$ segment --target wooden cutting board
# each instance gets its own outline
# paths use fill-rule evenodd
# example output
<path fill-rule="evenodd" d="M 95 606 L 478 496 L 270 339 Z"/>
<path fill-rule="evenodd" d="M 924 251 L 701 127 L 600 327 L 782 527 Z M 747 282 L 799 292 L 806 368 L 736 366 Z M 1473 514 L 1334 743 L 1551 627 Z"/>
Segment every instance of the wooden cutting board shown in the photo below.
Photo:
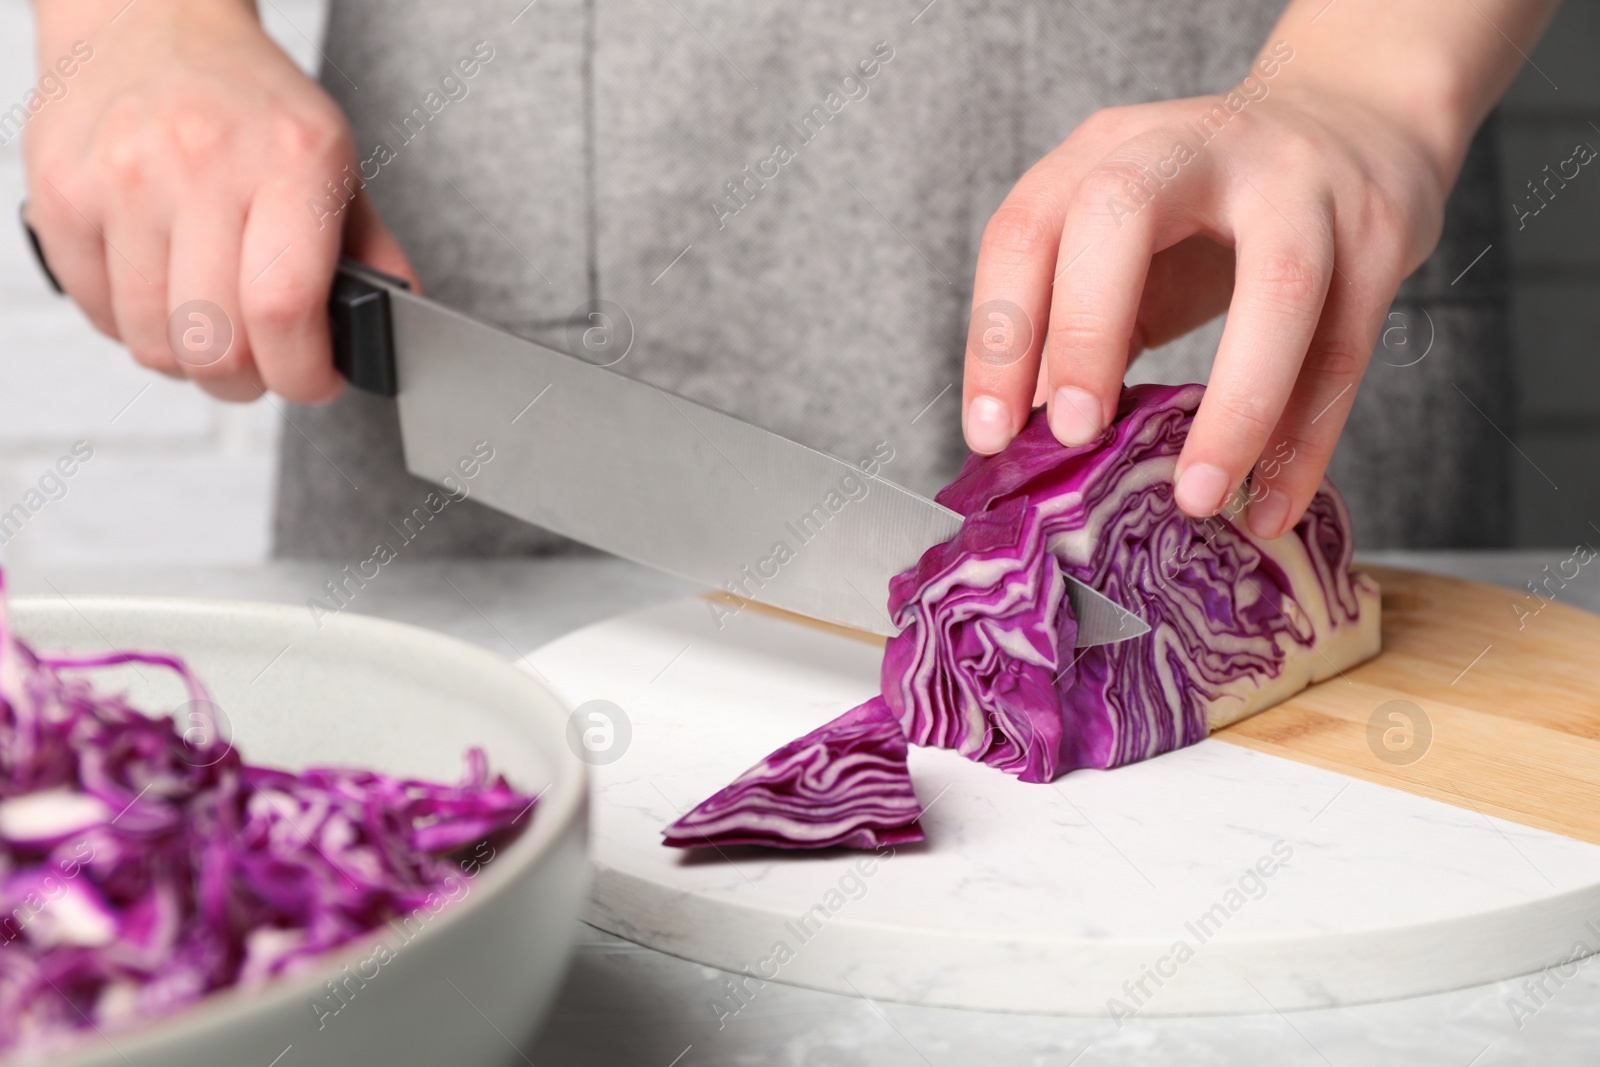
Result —
<path fill-rule="evenodd" d="M 592 855 L 597 875 L 588 921 L 633 940 L 732 971 L 820 988 L 902 1001 L 1007 1010 L 1123 1014 L 1282 1010 L 1414 995 L 1522 974 L 1600 947 L 1600 618 L 1556 603 L 1459 580 L 1373 566 L 1384 591 L 1384 647 L 1380 656 L 1190 748 L 1109 772 L 1078 771 L 1048 786 L 1028 785 L 948 752 L 913 749 L 911 765 L 929 839 L 860 870 L 861 854 L 842 851 L 788 856 L 753 849 L 690 857 L 659 846 L 659 829 L 771 750 L 876 692 L 881 640 L 751 608 L 720 628 L 704 602 L 686 600 L 607 621 L 544 646 L 529 661 L 583 715 L 587 700 L 604 699 L 627 721 L 621 750 L 598 762 Z"/>
<path fill-rule="evenodd" d="M 1216 733 L 1221 740 L 1600 845 L 1600 617 L 1560 603 L 1560 574 L 1549 577 L 1545 599 L 1499 587 L 1400 569 L 1368 567 L 1383 588 L 1383 649 L 1380 656 L 1265 712 Z"/>

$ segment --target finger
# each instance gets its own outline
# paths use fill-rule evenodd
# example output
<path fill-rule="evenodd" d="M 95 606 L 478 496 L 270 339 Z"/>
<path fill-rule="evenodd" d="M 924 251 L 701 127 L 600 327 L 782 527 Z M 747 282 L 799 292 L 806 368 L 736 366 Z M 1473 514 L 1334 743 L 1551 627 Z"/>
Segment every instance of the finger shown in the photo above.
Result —
<path fill-rule="evenodd" d="M 1330 286 L 1327 300 L 1298 379 L 1264 453 L 1255 467 L 1247 522 L 1252 533 L 1266 540 L 1281 536 L 1296 524 L 1317 490 L 1355 400 L 1358 385 L 1373 352 L 1394 289 L 1365 288 L 1336 276 Z"/>
<path fill-rule="evenodd" d="M 315 178 L 283 176 L 258 191 L 251 205 L 243 233 L 241 304 L 246 331 L 259 372 L 267 388 L 289 400 L 301 403 L 327 403 L 339 394 L 343 383 L 333 365 L 327 309 L 328 296 L 339 256 L 343 222 L 313 214 L 307 207 L 308 199 L 319 203 L 326 195 Z"/>
<path fill-rule="evenodd" d="M 344 235 L 344 254 L 381 272 L 404 279 L 409 282 L 413 290 L 420 293 L 422 288 L 420 280 L 397 240 L 382 221 L 368 195 L 363 192 L 358 194 L 349 211 L 349 218 Z"/>
<path fill-rule="evenodd" d="M 185 377 L 185 370 L 169 346 L 167 293 L 170 219 L 163 207 L 136 186 L 115 194 L 115 202 L 104 225 L 104 239 L 108 250 L 105 259 L 111 293 L 111 305 L 118 335 L 140 365 L 174 377 Z"/>
<path fill-rule="evenodd" d="M 964 378 L 963 423 L 969 445 L 977 452 L 992 453 L 1004 447 L 1042 400 L 1041 382 L 1047 382 L 1043 358 L 1054 293 L 1063 275 L 1074 268 L 1071 258 L 1062 263 L 1062 232 L 1078 184 L 1113 147 L 1125 143 L 1133 130 L 1146 127 L 1159 116 L 1149 107 L 1105 109 L 1090 116 L 1064 142 L 1023 176 L 990 220 L 983 237 L 976 272 Z"/>
<path fill-rule="evenodd" d="M 1292 224 L 1255 194 L 1256 198 L 1236 236 L 1237 279 L 1228 319 L 1206 392 L 1177 464 L 1175 498 L 1180 508 L 1193 517 L 1206 517 L 1219 511 L 1260 455 L 1289 398 L 1320 317 L 1332 272 L 1333 245 L 1329 212 L 1321 209 L 1303 211 Z"/>
<path fill-rule="evenodd" d="M 1026 422 L 1039 373 L 1050 304 L 1050 286 L 1073 176 L 1058 153 L 1048 156 L 1022 177 L 986 225 L 974 278 L 974 289 L 964 369 L 963 427 L 968 446 L 980 454 L 992 454 L 1004 448 Z"/>
<path fill-rule="evenodd" d="M 108 251 L 98 229 L 69 203 L 53 182 L 45 180 L 39 194 L 31 196 L 25 208 L 25 218 L 39 241 L 45 263 L 62 288 L 77 304 L 97 330 L 109 337 L 119 339 L 112 310 L 110 284 L 106 261 Z"/>
<path fill-rule="evenodd" d="M 239 326 L 241 319 L 238 282 L 243 208 L 237 199 L 219 197 L 190 203 L 174 220 L 168 294 L 170 347 L 188 376 L 210 394 L 224 400 L 245 401 L 258 398 L 264 389 L 253 360 L 248 340 Z"/>
<path fill-rule="evenodd" d="M 1044 355 L 1049 381 L 1049 422 L 1056 439 L 1069 446 L 1082 445 L 1100 436 L 1115 412 L 1125 371 L 1135 344 L 1135 329 L 1151 263 L 1157 252 L 1188 237 L 1202 224 L 1197 198 L 1206 186 L 1206 163 L 1193 160 L 1183 169 L 1170 169 L 1172 160 L 1161 152 L 1170 142 L 1170 135 L 1154 132 L 1120 146 L 1113 157 L 1084 176 L 1076 191 L 1064 227 L 1057 270 L 1061 277 L 1055 288 Z"/>

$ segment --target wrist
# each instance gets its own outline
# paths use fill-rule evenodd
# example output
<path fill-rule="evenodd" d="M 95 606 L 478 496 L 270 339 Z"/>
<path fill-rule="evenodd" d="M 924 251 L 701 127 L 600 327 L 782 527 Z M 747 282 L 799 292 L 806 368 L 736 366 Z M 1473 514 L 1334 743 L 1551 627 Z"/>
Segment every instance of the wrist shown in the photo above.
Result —
<path fill-rule="evenodd" d="M 1460 62 L 1426 49 L 1398 64 L 1385 53 L 1358 60 L 1345 55 L 1322 56 L 1304 48 L 1284 65 L 1272 89 L 1316 112 L 1338 107 L 1355 115 L 1359 122 L 1376 122 L 1415 148 L 1443 192 L 1448 192 L 1458 174 L 1474 134 L 1492 106 L 1495 96 L 1485 93 L 1481 80 L 1468 77 Z M 1270 43 L 1256 62 L 1269 55 L 1274 46 Z"/>

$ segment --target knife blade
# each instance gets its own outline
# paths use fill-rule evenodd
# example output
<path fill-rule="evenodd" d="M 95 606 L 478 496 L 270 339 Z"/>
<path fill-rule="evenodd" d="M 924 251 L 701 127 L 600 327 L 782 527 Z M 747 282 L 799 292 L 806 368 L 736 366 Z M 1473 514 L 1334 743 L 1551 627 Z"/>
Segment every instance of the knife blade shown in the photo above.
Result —
<path fill-rule="evenodd" d="M 888 579 L 913 565 L 926 549 L 956 535 L 961 515 L 857 466 L 656 386 L 509 333 L 411 292 L 399 281 L 348 262 L 342 267 L 332 306 L 337 360 L 351 383 L 396 395 L 407 469 L 426 480 L 463 486 L 459 465 L 485 444 L 494 456 L 470 482 L 470 495 L 499 510 L 613 554 L 789 611 L 884 635 L 898 632 L 886 611 Z M 1149 629 L 1139 618 L 1077 580 L 1069 579 L 1069 599 L 1079 624 L 1079 646 L 1126 640 Z M 384 344 L 392 345 L 392 372 L 383 367 Z"/>

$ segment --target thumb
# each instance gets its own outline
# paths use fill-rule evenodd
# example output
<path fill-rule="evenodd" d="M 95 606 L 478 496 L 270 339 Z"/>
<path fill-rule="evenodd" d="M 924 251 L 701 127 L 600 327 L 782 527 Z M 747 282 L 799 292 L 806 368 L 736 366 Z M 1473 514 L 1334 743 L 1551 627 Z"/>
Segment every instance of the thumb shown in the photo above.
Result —
<path fill-rule="evenodd" d="M 381 272 L 405 279 L 416 293 L 422 291 L 421 282 L 397 240 L 380 218 L 367 193 L 363 190 L 356 196 L 346 222 L 343 238 L 344 254 Z"/>

